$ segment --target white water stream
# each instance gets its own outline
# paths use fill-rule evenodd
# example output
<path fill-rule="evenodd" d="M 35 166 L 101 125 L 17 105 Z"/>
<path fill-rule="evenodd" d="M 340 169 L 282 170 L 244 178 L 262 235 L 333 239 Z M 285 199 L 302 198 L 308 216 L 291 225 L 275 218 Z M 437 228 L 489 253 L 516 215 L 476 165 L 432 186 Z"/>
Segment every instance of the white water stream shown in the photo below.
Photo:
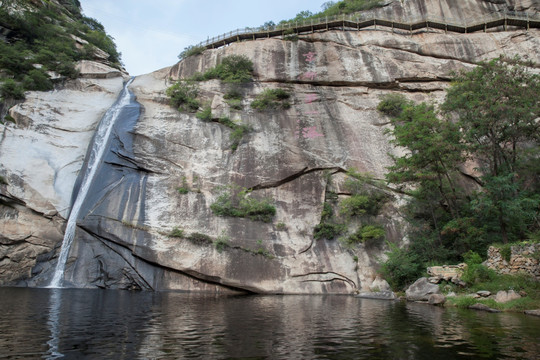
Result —
<path fill-rule="evenodd" d="M 130 104 L 130 94 L 128 88 L 133 79 L 131 79 L 125 85 L 119 97 L 112 107 L 108 109 L 98 125 L 87 164 L 87 169 L 69 216 L 61 248 L 53 278 L 48 287 L 51 288 L 61 288 L 66 264 L 71 245 L 73 241 L 80 210 L 99 167 L 102 162 L 111 132 L 116 121 L 121 112 L 122 108 Z"/>

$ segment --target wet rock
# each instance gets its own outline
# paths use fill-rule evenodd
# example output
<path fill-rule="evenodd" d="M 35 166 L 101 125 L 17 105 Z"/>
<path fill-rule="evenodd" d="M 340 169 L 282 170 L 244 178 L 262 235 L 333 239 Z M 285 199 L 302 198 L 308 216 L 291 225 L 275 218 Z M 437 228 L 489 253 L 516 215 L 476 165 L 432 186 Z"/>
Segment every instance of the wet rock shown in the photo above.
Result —
<path fill-rule="evenodd" d="M 525 309 L 524 314 L 535 316 L 540 316 L 540 309 L 535 309 L 537 310 L 526 310 Z"/>
<path fill-rule="evenodd" d="M 428 303 L 432 305 L 443 305 L 446 301 L 446 297 L 442 294 L 430 294 L 428 298 Z"/>
<path fill-rule="evenodd" d="M 493 313 L 498 313 L 502 311 L 495 309 L 489 307 L 489 306 L 479 303 L 475 303 L 477 304 L 471 305 L 467 308 L 475 310 L 490 312 Z"/>
<path fill-rule="evenodd" d="M 431 294 L 439 294 L 440 290 L 438 286 L 433 284 L 429 283 L 428 278 L 422 277 L 410 286 L 406 291 L 406 297 L 408 301 L 428 301 Z"/>

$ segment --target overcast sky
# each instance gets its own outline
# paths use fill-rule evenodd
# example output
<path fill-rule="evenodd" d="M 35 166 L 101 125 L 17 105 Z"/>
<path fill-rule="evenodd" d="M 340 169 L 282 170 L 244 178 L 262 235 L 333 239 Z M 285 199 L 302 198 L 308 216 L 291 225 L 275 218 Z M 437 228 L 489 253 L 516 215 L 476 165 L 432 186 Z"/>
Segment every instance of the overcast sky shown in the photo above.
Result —
<path fill-rule="evenodd" d="M 128 72 L 133 76 L 151 72 L 175 64 L 178 60 L 177 55 L 187 46 L 196 44 L 207 39 L 239 28 L 260 26 L 269 21 L 277 22 L 295 17 L 298 12 L 305 10 L 319 12 L 325 0 L 80 0 L 84 15 L 94 18 L 104 25 L 107 33 L 114 38 L 118 49 L 122 54 L 122 59 Z"/>

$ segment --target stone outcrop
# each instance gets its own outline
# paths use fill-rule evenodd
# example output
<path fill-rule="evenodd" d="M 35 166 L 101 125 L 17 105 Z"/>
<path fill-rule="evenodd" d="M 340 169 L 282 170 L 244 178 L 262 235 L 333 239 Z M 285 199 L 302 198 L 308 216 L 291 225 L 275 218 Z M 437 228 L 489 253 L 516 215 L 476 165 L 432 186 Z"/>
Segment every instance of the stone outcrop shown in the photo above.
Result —
<path fill-rule="evenodd" d="M 136 78 L 130 87 L 143 109 L 129 140 L 133 153 L 123 160 L 145 175 L 144 193 L 109 184 L 95 194 L 103 197 L 79 222 L 80 228 L 68 260 L 65 277 L 71 286 L 152 289 L 174 289 L 223 292 L 238 291 L 264 293 L 345 293 L 386 291 L 377 274 L 378 264 L 388 249 L 384 241 L 346 247 L 338 239 L 314 239 L 314 228 L 321 220 L 324 202 L 351 196 L 344 185 L 346 170 L 352 168 L 382 180 L 393 155 L 402 153 L 391 145 L 385 131 L 389 121 L 375 110 L 383 95 L 400 92 L 413 101 L 441 101 L 453 71 L 473 69 L 475 63 L 504 54 L 517 54 L 540 63 L 540 34 L 539 30 L 459 34 L 423 31 L 411 35 L 376 28 L 359 31 L 331 31 L 300 35 L 297 42 L 277 39 L 240 42 L 186 59 L 179 64 Z M 119 93 L 123 80 L 119 73 L 95 64 L 81 64 L 87 75 L 60 91 L 29 94 L 27 101 L 9 110 L 16 123 L 0 126 L 0 173 L 8 183 L 0 186 L 2 197 L 0 228 L 0 280 L 2 284 L 45 285 L 56 257 L 75 182 L 95 125 Z M 213 118 L 227 117 L 250 128 L 235 150 L 231 149 L 231 129 L 215 121 L 202 121 L 193 114 L 181 113 L 169 106 L 165 92 L 175 79 L 186 78 L 215 66 L 225 55 L 244 54 L 255 64 L 254 81 L 236 89 L 242 94 L 242 110 L 233 109 L 223 97 L 232 87 L 217 80 L 200 83 L 200 100 L 211 107 Z M 210 208 L 224 187 L 234 184 L 251 190 L 249 197 L 270 199 L 277 212 L 271 223 L 215 215 Z M 505 5 L 469 0 L 458 7 L 451 1 L 419 1 L 403 3 L 394 0 L 381 10 L 414 16 L 430 10 L 443 16 L 458 17 L 473 9 L 479 14 L 505 10 Z M 402 245 L 404 224 L 397 207 L 406 199 L 401 193 L 385 186 L 382 190 L 392 198 L 374 220 L 383 226 L 388 241 Z M 249 103 L 267 88 L 283 88 L 292 94 L 290 110 L 259 112 L 250 108 Z M 187 235 L 196 234 L 201 241 L 167 235 L 177 226 Z M 438 287 L 432 288 L 410 298 L 421 300 L 438 291 Z M 350 224 L 349 233 L 362 221 Z M 526 7 L 526 0 L 513 5 Z"/>
<path fill-rule="evenodd" d="M 430 276 L 429 281 L 434 284 L 438 284 L 442 281 L 448 281 L 457 282 L 460 280 L 464 270 L 468 266 L 464 263 L 460 263 L 462 264 L 454 265 L 433 266 L 427 268 L 427 271 Z"/>
<path fill-rule="evenodd" d="M 488 258 L 484 264 L 489 268 L 494 270 L 501 274 L 508 274 L 525 273 L 533 276 L 540 281 L 540 243 L 534 244 L 514 245 L 510 247 L 510 256 L 509 261 L 502 256 L 502 248 L 493 246 L 488 247 Z"/>
<path fill-rule="evenodd" d="M 520 295 L 513 290 L 504 291 L 500 291 L 499 290 L 495 296 L 495 301 L 499 303 L 504 303 L 521 298 L 521 295 Z"/>
<path fill-rule="evenodd" d="M 431 295 L 436 294 L 440 294 L 440 290 L 438 286 L 429 282 L 427 278 L 422 277 L 410 286 L 406 291 L 406 299 L 409 301 L 429 301 Z M 440 298 L 435 299 L 431 301 L 440 301 Z"/>

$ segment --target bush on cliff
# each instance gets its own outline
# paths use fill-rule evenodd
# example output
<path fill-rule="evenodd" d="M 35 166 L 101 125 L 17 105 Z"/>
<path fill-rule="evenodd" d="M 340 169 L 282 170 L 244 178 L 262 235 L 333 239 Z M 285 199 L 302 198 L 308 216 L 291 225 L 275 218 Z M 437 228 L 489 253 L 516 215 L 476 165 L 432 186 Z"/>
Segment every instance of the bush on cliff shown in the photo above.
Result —
<path fill-rule="evenodd" d="M 247 195 L 251 192 L 247 189 L 234 186 L 230 186 L 223 190 L 225 190 L 210 207 L 213 212 L 218 216 L 233 217 L 244 217 L 256 221 L 271 222 L 276 212 L 276 209 L 269 199 L 257 199 Z"/>
<path fill-rule="evenodd" d="M 288 100 L 290 97 L 290 93 L 283 89 L 266 89 L 261 93 L 257 95 L 255 99 L 251 104 L 252 108 L 260 111 L 271 110 L 289 109 L 292 106 Z"/>
<path fill-rule="evenodd" d="M 200 104 L 197 98 L 199 90 L 197 85 L 193 82 L 180 80 L 166 90 L 166 94 L 170 99 L 170 105 L 176 108 L 180 111 L 189 112 L 195 112 L 199 108 Z"/>

